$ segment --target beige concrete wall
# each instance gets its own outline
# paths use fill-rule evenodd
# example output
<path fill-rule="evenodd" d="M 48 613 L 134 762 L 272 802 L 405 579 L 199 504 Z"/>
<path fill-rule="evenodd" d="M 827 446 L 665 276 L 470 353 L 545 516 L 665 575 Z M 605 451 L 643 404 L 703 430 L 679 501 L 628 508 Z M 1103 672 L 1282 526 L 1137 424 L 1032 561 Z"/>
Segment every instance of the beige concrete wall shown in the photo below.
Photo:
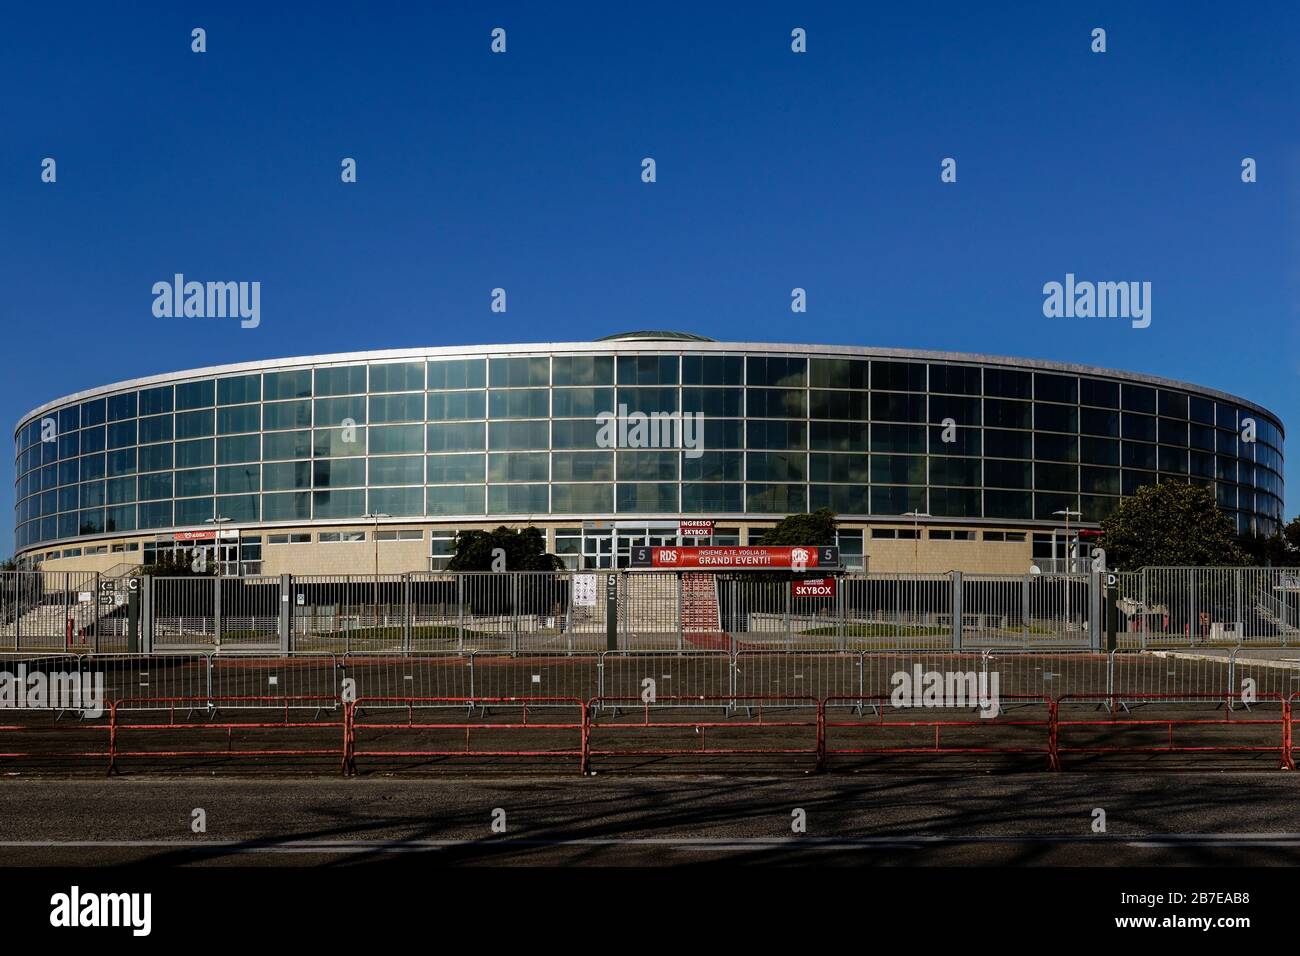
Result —
<path fill-rule="evenodd" d="M 935 522 L 921 527 L 921 539 L 915 545 L 912 539 L 872 538 L 871 527 L 895 527 L 910 531 L 911 525 L 844 523 L 844 530 L 864 530 L 864 548 L 870 571 L 886 573 L 945 573 L 951 571 L 1026 574 L 1031 564 L 1032 529 L 1000 528 L 996 530 L 1024 530 L 1024 542 L 983 541 L 983 529 L 975 528 L 976 541 L 930 539 L 927 529 L 944 526 Z M 263 574 L 369 574 L 374 572 L 375 556 L 374 528 L 363 524 L 343 525 L 261 529 Z M 505 522 L 485 521 L 438 525 L 417 523 L 380 525 L 382 530 L 423 529 L 420 541 L 378 541 L 380 574 L 391 574 L 429 570 L 430 530 L 492 529 Z M 141 550 L 42 561 L 41 568 L 48 571 L 103 571 L 125 562 L 140 563 L 143 556 L 143 542 L 154 539 L 152 534 L 105 541 L 109 544 L 132 540 L 140 543 Z M 740 529 L 742 542 L 749 543 L 751 531 L 771 527 L 775 521 L 719 521 L 716 526 Z M 366 540 L 358 542 L 319 543 L 320 531 L 365 531 Z M 535 524 L 545 532 L 549 551 L 555 551 L 555 529 L 580 527 L 581 521 L 562 519 Z M 310 533 L 311 542 L 298 544 L 269 544 L 272 534 Z M 953 529 L 972 527 L 953 525 Z"/>

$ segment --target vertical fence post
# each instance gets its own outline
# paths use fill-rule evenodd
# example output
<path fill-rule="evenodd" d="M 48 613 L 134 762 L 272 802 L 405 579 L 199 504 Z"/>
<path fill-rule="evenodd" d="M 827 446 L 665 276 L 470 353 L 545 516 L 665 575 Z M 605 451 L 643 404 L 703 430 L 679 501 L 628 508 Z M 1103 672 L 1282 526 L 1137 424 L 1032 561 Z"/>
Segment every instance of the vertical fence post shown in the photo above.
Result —
<path fill-rule="evenodd" d="M 1033 575 L 1027 574 L 1023 577 L 1021 601 L 1022 640 L 1025 646 L 1029 646 L 1030 632 L 1030 623 L 1032 610 L 1031 599 Z"/>
<path fill-rule="evenodd" d="M 22 596 L 23 572 L 15 572 L 14 620 L 14 650 L 18 651 L 20 647 L 21 621 L 23 613 Z"/>
<path fill-rule="evenodd" d="M 1198 606 L 1196 591 L 1198 575 L 1196 569 L 1190 569 L 1188 573 L 1189 582 L 1188 595 L 1188 601 L 1189 611 L 1187 619 L 1189 641 L 1192 645 L 1196 645 L 1199 629 Z"/>
<path fill-rule="evenodd" d="M 402 574 L 403 592 L 403 637 L 402 648 L 403 654 L 409 654 L 412 647 L 412 592 L 410 572 L 406 572 Z"/>
<path fill-rule="evenodd" d="M 213 578 L 214 601 L 213 628 L 213 638 L 215 646 L 219 648 L 221 644 L 222 616 L 222 577 L 219 564 L 218 568 L 219 574 Z"/>
<path fill-rule="evenodd" d="M 1146 650 L 1147 644 L 1147 631 L 1151 617 L 1150 610 L 1148 584 L 1148 574 L 1149 568 L 1145 567 L 1141 569 L 1139 624 L 1139 649 Z"/>
<path fill-rule="evenodd" d="M 143 575 L 140 579 L 139 588 L 142 626 L 141 631 L 141 645 L 144 652 L 153 653 L 155 645 L 155 617 L 153 583 L 153 576 Z"/>
<path fill-rule="evenodd" d="M 679 571 L 674 573 L 676 583 L 677 605 L 677 648 L 680 652 L 684 646 L 684 625 L 683 614 L 684 610 L 683 595 L 683 573 Z"/>
<path fill-rule="evenodd" d="M 65 650 L 71 650 L 71 631 L 69 613 L 70 609 L 69 604 L 69 590 L 71 583 L 71 579 L 70 572 L 65 571 L 64 576 L 63 599 L 63 613 L 61 625 L 64 637 Z"/>
<path fill-rule="evenodd" d="M 1100 572 L 1092 571 L 1089 576 L 1089 642 L 1090 650 L 1094 652 L 1100 650 L 1101 642 L 1102 609 L 1104 605 L 1102 598 L 1102 576 Z"/>
<path fill-rule="evenodd" d="M 961 650 L 963 642 L 963 579 L 961 571 L 953 571 L 951 579 L 952 640 L 952 647 L 955 652 Z"/>
<path fill-rule="evenodd" d="M 848 576 L 831 579 L 837 584 L 836 593 L 836 627 L 837 649 L 843 651 L 845 647 L 846 639 L 845 602 L 844 591 L 848 583 Z"/>
<path fill-rule="evenodd" d="M 92 644 L 92 653 L 99 653 L 100 614 L 99 609 L 100 582 L 101 576 L 100 572 L 96 571 L 94 577 L 93 603 L 91 607 L 91 619 L 93 631 Z"/>
<path fill-rule="evenodd" d="M 1236 626 L 1236 637 L 1239 642 L 1245 638 L 1244 628 L 1245 614 L 1242 599 L 1242 568 L 1236 568 L 1234 575 L 1235 594 L 1234 599 L 1234 622 Z"/>
<path fill-rule="evenodd" d="M 511 656 L 517 656 L 519 649 L 519 611 L 518 594 L 519 572 L 510 572 L 510 585 L 511 649 Z"/>
<path fill-rule="evenodd" d="M 281 653 L 286 655 L 292 652 L 291 639 L 290 618 L 292 606 L 292 594 L 291 575 L 281 573 L 279 585 L 279 604 L 278 627 L 279 644 Z"/>
<path fill-rule="evenodd" d="M 456 572 L 457 609 L 457 640 L 458 652 L 464 654 L 464 588 L 465 578 L 463 572 Z"/>

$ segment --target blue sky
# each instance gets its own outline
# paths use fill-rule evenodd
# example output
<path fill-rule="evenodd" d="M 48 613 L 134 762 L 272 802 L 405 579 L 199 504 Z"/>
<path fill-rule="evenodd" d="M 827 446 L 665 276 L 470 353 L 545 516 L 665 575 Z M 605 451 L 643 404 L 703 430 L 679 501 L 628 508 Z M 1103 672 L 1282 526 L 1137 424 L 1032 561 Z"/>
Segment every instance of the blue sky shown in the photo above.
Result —
<path fill-rule="evenodd" d="M 887 5 L 776 3 L 717 5 L 319 3 L 288 10 L 260 4 L 9 5 L 0 16 L 0 306 L 11 349 L 0 384 L 0 419 L 12 423 L 32 406 L 66 393 L 139 375 L 223 362 L 332 351 L 473 343 L 581 340 L 639 328 L 682 328 L 722 339 L 953 349 L 1080 362 L 1160 374 L 1247 395 L 1296 425 L 1299 166 L 1296 108 L 1300 14 L 1284 3 L 1071 3 Z M 1152 282 L 1152 326 L 1138 331 L 1122 320 L 1044 318 L 1041 287 L 1070 271 L 1084 279 Z M 194 279 L 261 281 L 262 323 L 153 317 L 151 286 L 179 271 Z M 0 487 L 0 536 L 12 541 L 12 470 Z M 790 313 L 790 288 L 808 289 L 808 313 Z M 340 183 L 342 157 L 357 158 L 358 183 Z M 488 311 L 493 287 L 507 289 L 508 313 Z M 489 52 L 491 29 L 507 29 L 507 54 Z M 792 28 L 808 30 L 808 53 L 790 52 Z M 208 53 L 191 53 L 190 30 L 207 29 Z M 1259 182 L 1241 183 L 1240 161 L 1257 159 Z M 958 182 L 940 183 L 942 158 L 957 159 Z M 58 183 L 40 182 L 40 161 L 57 159 Z M 640 161 L 654 156 L 659 181 L 641 183 Z M 1090 52 L 1090 31 L 1107 29 L 1107 53 Z"/>

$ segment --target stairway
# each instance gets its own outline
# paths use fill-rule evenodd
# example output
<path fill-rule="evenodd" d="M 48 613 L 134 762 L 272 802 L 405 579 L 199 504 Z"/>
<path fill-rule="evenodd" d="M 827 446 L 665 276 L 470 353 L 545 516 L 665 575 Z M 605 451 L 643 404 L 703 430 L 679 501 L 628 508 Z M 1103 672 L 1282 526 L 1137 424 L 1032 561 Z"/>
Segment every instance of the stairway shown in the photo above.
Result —
<path fill-rule="evenodd" d="M 684 572 L 681 577 L 681 626 L 684 639 L 695 646 L 712 649 L 731 649 L 731 639 L 721 628 L 716 575 L 710 573 Z"/>

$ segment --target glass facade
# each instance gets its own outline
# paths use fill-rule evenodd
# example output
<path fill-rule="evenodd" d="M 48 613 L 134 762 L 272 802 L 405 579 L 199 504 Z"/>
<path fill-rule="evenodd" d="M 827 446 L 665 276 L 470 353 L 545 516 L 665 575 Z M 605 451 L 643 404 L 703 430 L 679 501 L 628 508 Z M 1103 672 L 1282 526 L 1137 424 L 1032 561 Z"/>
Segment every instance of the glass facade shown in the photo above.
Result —
<path fill-rule="evenodd" d="M 826 506 L 849 518 L 888 518 L 918 509 L 939 518 L 1053 522 L 1060 509 L 1080 511 L 1084 522 L 1097 522 L 1142 484 L 1185 480 L 1209 487 L 1242 531 L 1274 532 L 1282 521 L 1282 428 L 1274 417 L 1218 395 L 1109 376 L 1003 365 L 845 354 L 794 354 L 721 346 L 708 351 L 683 341 L 649 349 L 565 352 L 372 360 L 344 355 L 304 368 L 287 361 L 262 371 L 207 375 L 126 389 L 56 405 L 23 421 L 16 433 L 16 549 L 85 536 L 157 532 L 200 525 L 217 516 L 235 523 L 339 521 L 376 513 L 409 518 L 503 520 L 690 515 L 761 519 Z M 700 453 L 630 441 L 602 448 L 601 412 L 702 418 Z"/>

